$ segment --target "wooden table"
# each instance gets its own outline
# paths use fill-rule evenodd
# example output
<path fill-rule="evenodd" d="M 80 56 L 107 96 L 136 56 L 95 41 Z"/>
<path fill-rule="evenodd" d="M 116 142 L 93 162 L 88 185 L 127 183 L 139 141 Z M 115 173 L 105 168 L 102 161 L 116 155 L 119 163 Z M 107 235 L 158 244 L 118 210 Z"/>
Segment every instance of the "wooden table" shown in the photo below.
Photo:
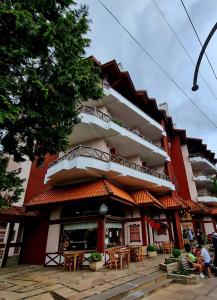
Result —
<path fill-rule="evenodd" d="M 66 270 L 66 261 L 67 259 L 72 260 L 73 258 L 73 269 L 74 273 L 76 270 L 77 258 L 81 255 L 81 251 L 68 251 L 64 253 L 64 270 Z M 69 271 L 71 271 L 71 262 L 70 264 Z"/>
<path fill-rule="evenodd" d="M 129 267 L 130 259 L 130 250 L 128 249 L 121 249 L 114 251 L 118 254 L 120 261 L 120 269 L 123 269 L 123 261 L 124 255 L 127 255 L 127 262 Z"/>

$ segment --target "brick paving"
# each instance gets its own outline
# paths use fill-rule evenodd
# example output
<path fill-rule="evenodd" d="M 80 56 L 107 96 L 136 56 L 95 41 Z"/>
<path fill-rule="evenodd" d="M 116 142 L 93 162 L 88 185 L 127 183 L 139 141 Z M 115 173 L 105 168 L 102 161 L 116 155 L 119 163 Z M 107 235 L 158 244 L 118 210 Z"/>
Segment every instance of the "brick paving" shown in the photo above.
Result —
<path fill-rule="evenodd" d="M 145 275 L 151 274 L 157 270 L 160 262 L 163 262 L 166 255 L 161 254 L 155 258 L 147 259 L 143 262 L 131 263 L 129 268 L 121 270 L 114 270 L 106 269 L 96 272 L 86 269 L 74 272 L 64 272 L 62 267 L 50 267 L 23 265 L 5 268 L 0 269 L 0 300 L 30 299 L 41 300 L 48 300 L 55 299 L 52 296 L 52 292 L 61 297 L 71 300 L 77 300 L 89 297 L 95 294 L 99 294 L 104 291 Z"/>
<path fill-rule="evenodd" d="M 149 275 L 157 271 L 160 262 L 163 262 L 166 255 L 159 255 L 155 258 L 151 259 L 147 259 L 143 262 L 131 263 L 129 269 L 119 270 L 115 270 L 103 269 L 102 271 L 94 272 L 87 269 L 74 272 L 63 272 L 63 267 L 51 267 L 20 265 L 22 266 L 4 268 L 0 269 L 0 300 L 30 299 L 37 300 L 51 300 L 56 299 L 57 295 L 60 299 L 77 300 L 87 298 L 93 295 L 98 295 L 103 292 L 121 285 L 145 275 Z M 143 299 L 150 300 L 157 300 L 161 299 L 174 300 L 212 300 L 217 299 L 217 278 L 199 280 L 199 284 L 189 286 L 177 284 L 173 284 L 166 288 L 160 290 Z"/>
<path fill-rule="evenodd" d="M 216 300 L 217 298 L 217 278 L 215 277 L 214 277 L 210 279 L 201 279 L 197 285 L 189 285 L 175 284 L 175 283 L 151 295 L 144 298 L 144 300 L 157 300 L 161 299 L 172 300 Z"/>

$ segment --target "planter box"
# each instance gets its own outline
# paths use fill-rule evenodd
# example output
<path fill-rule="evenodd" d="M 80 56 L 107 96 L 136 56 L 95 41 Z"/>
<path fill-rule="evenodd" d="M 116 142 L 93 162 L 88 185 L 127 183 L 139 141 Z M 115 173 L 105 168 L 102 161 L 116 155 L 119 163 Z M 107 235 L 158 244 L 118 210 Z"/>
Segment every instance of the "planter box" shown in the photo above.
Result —
<path fill-rule="evenodd" d="M 148 256 L 151 257 L 156 257 L 157 255 L 157 251 L 148 251 Z"/>
<path fill-rule="evenodd" d="M 173 274 L 169 273 L 168 276 L 168 278 L 174 279 L 175 282 L 183 284 L 197 284 L 198 282 L 198 276 L 193 274 L 191 275 L 186 276 L 186 275 Z"/>
<path fill-rule="evenodd" d="M 93 262 L 89 264 L 90 269 L 94 271 L 98 271 L 98 270 L 102 269 L 104 264 L 103 261 L 98 261 L 100 262 Z"/>
<path fill-rule="evenodd" d="M 172 273 L 174 271 L 179 271 L 180 267 L 180 263 L 178 262 L 172 262 L 174 263 L 166 264 L 159 264 L 160 269 L 168 273 Z"/>
<path fill-rule="evenodd" d="M 165 264 L 170 264 L 176 262 L 180 262 L 180 258 L 177 258 L 172 257 L 168 258 L 165 258 Z"/>

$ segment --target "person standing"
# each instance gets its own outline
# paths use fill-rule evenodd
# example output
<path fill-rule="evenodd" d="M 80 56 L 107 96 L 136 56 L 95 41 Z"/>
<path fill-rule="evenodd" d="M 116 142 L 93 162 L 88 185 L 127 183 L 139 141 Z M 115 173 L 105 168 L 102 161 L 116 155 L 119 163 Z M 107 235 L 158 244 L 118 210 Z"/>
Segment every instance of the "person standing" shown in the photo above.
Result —
<path fill-rule="evenodd" d="M 211 276 L 211 272 L 210 268 L 211 258 L 207 249 L 203 247 L 201 246 L 203 245 L 198 245 L 197 249 L 198 248 L 201 252 L 201 255 L 203 259 L 206 274 L 208 277 L 209 278 L 213 277 Z"/>
<path fill-rule="evenodd" d="M 214 250 L 214 261 L 213 261 L 215 266 L 217 267 L 217 234 L 215 231 L 212 236 L 212 242 Z"/>
<path fill-rule="evenodd" d="M 196 234 L 196 238 L 199 245 L 203 244 L 202 235 L 202 233 L 200 229 L 198 228 L 197 227 Z"/>

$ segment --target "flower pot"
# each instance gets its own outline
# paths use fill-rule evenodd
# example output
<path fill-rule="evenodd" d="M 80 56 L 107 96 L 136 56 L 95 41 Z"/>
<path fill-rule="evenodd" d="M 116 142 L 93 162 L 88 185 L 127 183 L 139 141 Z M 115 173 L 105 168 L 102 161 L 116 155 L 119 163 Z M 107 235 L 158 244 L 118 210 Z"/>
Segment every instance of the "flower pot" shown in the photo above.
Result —
<path fill-rule="evenodd" d="M 151 257 L 156 257 L 157 255 L 157 251 L 148 251 L 148 256 Z"/>
<path fill-rule="evenodd" d="M 103 268 L 104 263 L 102 262 L 104 261 L 100 261 L 96 262 L 91 262 L 89 266 L 91 270 L 96 271 L 97 271 Z"/>

